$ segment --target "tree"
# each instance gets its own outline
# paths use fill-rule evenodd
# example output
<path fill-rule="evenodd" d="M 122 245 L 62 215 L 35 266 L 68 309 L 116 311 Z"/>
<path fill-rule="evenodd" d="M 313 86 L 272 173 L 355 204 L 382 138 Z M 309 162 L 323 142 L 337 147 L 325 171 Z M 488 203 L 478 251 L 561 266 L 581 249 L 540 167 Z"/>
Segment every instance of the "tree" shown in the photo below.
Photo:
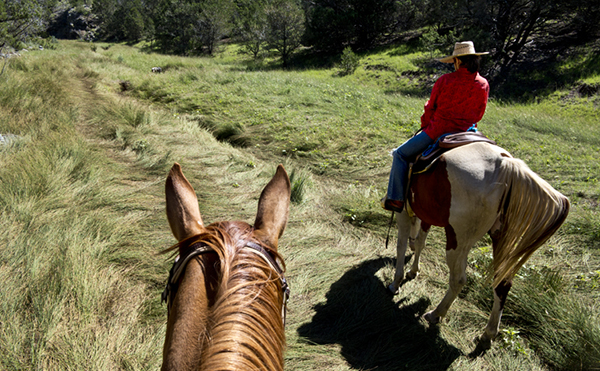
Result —
<path fill-rule="evenodd" d="M 194 38 L 196 34 L 195 27 L 199 20 L 200 6 L 195 2 L 183 0 L 161 0 L 157 5 L 156 17 L 154 21 L 155 27 L 155 38 L 160 49 L 165 53 L 186 54 L 194 49 Z"/>
<path fill-rule="evenodd" d="M 230 32 L 230 20 L 232 16 L 233 4 L 230 0 L 205 0 L 200 7 L 200 13 L 195 25 L 196 37 L 198 44 L 198 48 L 208 54 L 212 55 L 219 40 Z"/>
<path fill-rule="evenodd" d="M 473 40 L 479 49 L 491 51 L 487 73 L 497 85 L 504 82 L 522 65 L 528 65 L 530 69 L 533 62 L 539 63 L 552 61 L 565 50 L 582 43 L 599 39 L 600 27 L 597 21 L 600 11 L 597 0 L 479 0 L 447 2 L 440 0 L 431 0 L 426 17 L 426 24 L 435 26 L 440 33 L 452 30 L 457 38 L 465 40 Z"/>
<path fill-rule="evenodd" d="M 18 48 L 22 42 L 44 30 L 49 20 L 52 8 L 57 1 L 51 0 L 4 0 L 0 2 L 0 49 L 6 46 L 10 46 Z"/>
<path fill-rule="evenodd" d="M 275 0 L 266 8 L 266 18 L 268 27 L 266 40 L 269 47 L 276 50 L 281 57 L 284 67 L 287 67 L 290 56 L 300 45 L 304 32 L 304 14 L 298 3 L 294 0 Z"/>
<path fill-rule="evenodd" d="M 481 7 L 477 7 L 475 11 L 465 9 L 466 13 L 471 19 L 472 25 L 466 28 L 472 32 L 483 36 L 482 47 L 487 44 L 492 50 L 492 56 L 499 68 L 498 72 L 500 76 L 505 76 L 508 70 L 519 59 L 524 48 L 529 41 L 532 35 L 542 33 L 549 19 L 555 19 L 556 7 L 556 2 L 544 0 L 488 0 L 480 2 Z M 482 30 L 492 30 L 483 34 Z"/>
<path fill-rule="evenodd" d="M 265 45 L 267 32 L 266 5 L 266 0 L 236 0 L 234 18 L 235 32 L 239 37 L 243 45 L 243 50 L 247 53 L 251 54 L 256 60 Z"/>
<path fill-rule="evenodd" d="M 97 18 L 97 22 L 99 26 L 99 37 L 104 39 L 119 38 L 116 35 L 118 27 L 120 23 L 115 18 L 118 14 L 119 5 L 117 0 L 94 0 L 92 4 L 92 10 Z M 117 29 L 114 29 L 116 25 Z"/>
<path fill-rule="evenodd" d="M 144 19 L 142 15 L 143 11 L 143 7 L 140 0 L 129 0 L 122 3 L 117 12 L 122 15 L 122 22 L 120 25 L 120 32 L 123 40 L 134 41 L 139 41 L 142 37 L 144 33 Z"/>
<path fill-rule="evenodd" d="M 94 3 L 94 10 L 101 21 L 101 34 L 102 38 L 107 39 L 134 41 L 138 41 L 144 36 L 145 22 L 143 15 L 144 9 L 141 0 L 130 0 L 126 1 L 108 0 L 96 0 Z"/>
<path fill-rule="evenodd" d="M 399 9 L 412 9 L 405 2 L 393 0 L 304 0 L 307 23 L 307 42 L 321 50 L 339 52 L 347 46 L 352 46 L 356 49 L 367 49 L 373 47 L 377 41 L 396 29 L 402 18 Z"/>

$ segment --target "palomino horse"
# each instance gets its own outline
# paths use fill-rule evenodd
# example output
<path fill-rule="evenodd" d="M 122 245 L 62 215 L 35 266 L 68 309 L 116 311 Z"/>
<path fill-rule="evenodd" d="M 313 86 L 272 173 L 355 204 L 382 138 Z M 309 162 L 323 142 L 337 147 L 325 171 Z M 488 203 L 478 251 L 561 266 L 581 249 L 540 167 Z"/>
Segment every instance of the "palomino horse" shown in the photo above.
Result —
<path fill-rule="evenodd" d="M 569 211 L 569 200 L 527 167 L 523 161 L 514 158 L 502 148 L 486 143 L 478 142 L 456 148 L 442 155 L 429 170 L 413 177 L 409 189 L 407 198 L 416 217 L 410 216 L 406 210 L 399 214 L 397 219 L 398 231 L 396 278 L 389 286 L 391 293 L 397 293 L 404 278 L 404 262 L 409 236 L 416 236 L 411 245 L 415 251 L 412 267 L 407 274 L 407 279 L 414 279 L 419 271 L 419 260 L 430 226 L 444 227 L 446 234 L 446 258 L 450 273 L 448 290 L 439 305 L 432 311 L 425 314 L 424 318 L 431 324 L 436 324 L 444 316 L 466 282 L 467 255 L 472 246 L 487 233 L 491 235 L 493 249 L 494 303 L 488 322 L 479 343 L 488 348 L 498 333 L 502 311 L 515 274 L 527 260 L 563 223 Z"/>
<path fill-rule="evenodd" d="M 164 296 L 168 303 L 168 319 L 163 354 L 163 370 L 283 370 L 283 351 L 285 344 L 284 324 L 285 306 L 288 292 L 283 270 L 281 257 L 277 254 L 278 241 L 287 223 L 290 198 L 290 181 L 283 167 L 279 165 L 274 176 L 264 189 L 260 197 L 254 227 L 242 221 L 230 221 L 218 222 L 205 226 L 201 217 L 195 192 L 177 163 L 171 169 L 166 182 L 166 207 L 169 224 L 178 243 L 167 251 L 178 249 L 179 255 L 173 267 Z"/>

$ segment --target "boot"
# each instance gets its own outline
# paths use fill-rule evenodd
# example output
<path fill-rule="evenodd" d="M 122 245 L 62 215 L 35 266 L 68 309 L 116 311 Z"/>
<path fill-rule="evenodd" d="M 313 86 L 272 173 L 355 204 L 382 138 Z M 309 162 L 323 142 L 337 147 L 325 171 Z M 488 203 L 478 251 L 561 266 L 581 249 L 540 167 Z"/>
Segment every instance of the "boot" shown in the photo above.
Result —
<path fill-rule="evenodd" d="M 383 209 L 390 211 L 394 211 L 400 213 L 403 211 L 404 207 L 404 201 L 387 199 L 387 197 L 384 197 L 381 201 L 381 205 Z"/>

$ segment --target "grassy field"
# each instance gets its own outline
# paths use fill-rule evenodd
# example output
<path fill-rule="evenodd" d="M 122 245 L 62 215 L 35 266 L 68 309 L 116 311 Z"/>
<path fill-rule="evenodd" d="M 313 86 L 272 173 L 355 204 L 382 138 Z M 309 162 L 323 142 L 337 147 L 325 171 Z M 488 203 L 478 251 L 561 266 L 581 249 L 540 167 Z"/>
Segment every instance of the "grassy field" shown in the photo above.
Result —
<path fill-rule="evenodd" d="M 419 317 L 439 302 L 447 287 L 443 232 L 432 229 L 419 278 L 404 285 L 401 293 L 393 298 L 384 291 L 394 274 L 395 248 L 384 249 L 389 216 L 377 202 L 385 190 L 391 159 L 389 152 L 417 130 L 427 91 L 421 85 L 443 72 L 433 69 L 427 76 L 413 74 L 432 55 L 400 47 L 361 57 L 361 65 L 353 75 L 341 77 L 335 67 L 283 71 L 268 61 L 248 61 L 231 46 L 215 58 L 188 58 L 150 54 L 135 46 L 60 42 L 55 50 L 33 51 L 11 60 L 0 80 L 0 134 L 13 134 L 8 144 L 0 145 L 0 345 L 0 369 L 41 369 L 140 370 L 160 368 L 167 310 L 159 301 L 171 261 L 157 253 L 174 243 L 164 213 L 164 179 L 172 163 L 178 161 L 197 192 L 205 223 L 231 218 L 253 222 L 258 195 L 281 162 L 292 176 L 294 191 L 289 223 L 280 243 L 293 293 L 288 308 L 286 370 L 600 370 L 599 273 L 600 251 L 600 131 L 599 96 L 582 97 L 570 91 L 559 91 L 524 104 L 492 99 L 479 128 L 570 198 L 572 210 L 562 229 L 521 269 L 508 299 L 500 337 L 489 351 L 477 355 L 473 341 L 485 325 L 493 299 L 487 269 L 491 259 L 490 240 L 481 240 L 470 254 L 467 285 L 440 326 L 431 328 Z M 164 74 L 151 74 L 153 66 L 163 67 Z M 586 75 L 586 83 L 598 77 Z"/>

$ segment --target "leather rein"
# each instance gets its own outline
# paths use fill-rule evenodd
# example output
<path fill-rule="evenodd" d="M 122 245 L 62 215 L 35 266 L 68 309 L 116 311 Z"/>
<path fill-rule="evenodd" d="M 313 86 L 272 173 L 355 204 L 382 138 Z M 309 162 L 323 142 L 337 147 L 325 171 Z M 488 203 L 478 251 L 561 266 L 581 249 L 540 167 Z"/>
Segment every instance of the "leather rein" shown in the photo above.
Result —
<path fill-rule="evenodd" d="M 169 273 L 169 277 L 165 289 L 161 295 L 161 302 L 166 302 L 169 309 L 170 305 L 171 296 L 176 294 L 178 287 L 178 281 L 189 261 L 205 253 L 214 252 L 212 248 L 203 242 L 195 242 L 189 246 L 190 252 L 182 259 L 180 255 L 177 256 Z M 287 305 L 290 294 L 290 288 L 286 279 L 280 263 L 261 245 L 251 241 L 246 241 L 244 247 L 250 249 L 250 251 L 261 257 L 278 275 L 281 283 L 281 289 L 284 295 L 281 313 L 282 321 L 285 328 Z"/>

